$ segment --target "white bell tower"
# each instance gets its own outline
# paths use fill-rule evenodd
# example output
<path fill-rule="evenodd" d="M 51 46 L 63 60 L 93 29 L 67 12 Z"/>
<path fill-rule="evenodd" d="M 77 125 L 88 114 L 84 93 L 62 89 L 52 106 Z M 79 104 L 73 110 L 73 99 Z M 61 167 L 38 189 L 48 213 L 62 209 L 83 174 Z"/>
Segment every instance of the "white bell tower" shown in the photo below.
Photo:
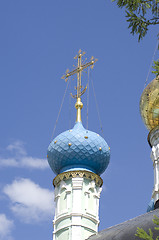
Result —
<path fill-rule="evenodd" d="M 153 162 L 154 174 L 154 186 L 152 194 L 152 203 L 154 200 L 154 208 L 158 208 L 159 206 L 159 76 L 158 76 L 150 82 L 146 87 L 143 92 L 141 96 L 140 103 L 140 110 L 142 118 L 146 126 L 150 132 L 149 131 L 148 140 L 149 144 L 152 149 L 151 154 L 151 158 Z M 150 210 L 152 210 L 153 206 L 150 206 Z"/>
<path fill-rule="evenodd" d="M 102 183 L 102 179 L 97 175 L 93 173 L 86 171 L 72 171 L 57 175 L 53 182 L 55 187 L 55 215 L 53 223 L 54 227 L 53 240 L 62 240 L 66 239 L 71 240 L 75 239 L 78 240 L 82 240 L 86 239 L 90 236 L 97 233 L 98 229 L 99 221 L 99 203 L 100 195 L 102 188 L 101 189 Z"/>
<path fill-rule="evenodd" d="M 152 198 L 154 199 L 154 203 L 156 203 L 159 199 L 159 129 L 158 127 L 154 129 L 149 133 L 148 139 L 150 144 L 150 145 L 152 148 L 151 154 L 151 158 L 153 162 L 154 174 L 154 187 L 152 193 Z"/>
<path fill-rule="evenodd" d="M 81 74 L 83 70 L 89 67 L 93 67 L 97 60 L 92 57 L 90 62 L 86 63 L 82 63 L 82 57 L 85 53 L 80 50 L 75 58 L 78 60 L 78 67 L 72 71 L 67 73 L 62 78 L 68 81 L 68 77 L 77 74 L 77 95 L 72 95 L 76 100 L 75 107 L 77 111 L 76 120 L 74 127 L 58 135 L 50 144 L 48 148 L 48 154 L 47 156 L 50 167 L 57 175 L 53 181 L 53 184 L 55 188 L 55 215 L 53 223 L 54 227 L 53 240 L 85 240 L 90 236 L 97 233 L 99 222 L 99 202 L 102 184 L 103 182 L 100 176 L 106 169 L 109 163 L 110 155 L 110 149 L 105 140 L 98 134 L 83 127 L 81 117 L 81 111 L 83 104 L 81 101 L 81 97 L 87 89 L 87 85 L 82 91 L 81 78 Z"/>

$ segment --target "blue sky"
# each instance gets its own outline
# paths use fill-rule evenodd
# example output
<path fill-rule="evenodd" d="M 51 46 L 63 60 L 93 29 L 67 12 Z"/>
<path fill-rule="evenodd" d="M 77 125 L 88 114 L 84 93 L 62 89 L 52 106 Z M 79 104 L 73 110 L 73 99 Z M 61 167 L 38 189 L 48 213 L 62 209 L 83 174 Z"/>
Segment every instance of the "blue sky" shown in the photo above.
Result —
<path fill-rule="evenodd" d="M 1 113 L 0 130 L 0 240 L 52 239 L 52 221 L 54 213 L 52 180 L 55 176 L 49 168 L 46 159 L 46 154 L 51 138 L 63 95 L 67 84 L 61 78 L 67 68 L 72 69 L 75 62 L 73 58 L 77 53 L 79 49 L 86 51 L 88 60 L 92 55 L 99 59 L 91 73 L 94 85 L 104 132 L 103 136 L 111 148 L 111 158 L 109 167 L 102 176 L 104 183 L 100 203 L 100 230 L 119 223 L 144 213 L 150 200 L 153 184 L 153 169 L 150 157 L 150 148 L 147 142 L 148 132 L 142 122 L 139 111 L 139 103 L 157 40 L 157 31 L 155 27 L 150 30 L 142 42 L 138 43 L 136 36 L 131 36 L 125 18 L 125 13 L 109 0 L 52 1 L 32 0 L 22 1 L 14 0 L 0 1 L 0 77 L 0 109 Z M 72 128 L 75 121 L 75 115 L 74 100 L 72 99 L 70 105 L 69 91 L 73 92 L 74 81 L 72 81 L 64 103 L 54 136 L 69 128 L 70 120 Z M 89 111 L 89 129 L 101 134 L 93 92 L 90 86 Z M 83 98 L 84 107 L 82 113 L 83 124 L 86 128 L 86 105 L 87 94 Z M 87 74 L 83 78 L 84 86 L 87 82 Z M 148 83 L 153 79 L 153 75 L 149 74 Z M 155 59 L 159 58 L 157 52 Z"/>

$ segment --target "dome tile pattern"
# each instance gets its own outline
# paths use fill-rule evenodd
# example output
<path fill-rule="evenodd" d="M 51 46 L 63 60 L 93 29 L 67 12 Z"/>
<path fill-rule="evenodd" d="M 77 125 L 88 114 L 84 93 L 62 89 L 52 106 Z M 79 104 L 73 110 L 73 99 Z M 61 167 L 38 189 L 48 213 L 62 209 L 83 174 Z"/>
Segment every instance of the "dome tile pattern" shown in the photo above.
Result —
<path fill-rule="evenodd" d="M 61 173 L 65 171 L 76 170 L 88 170 L 93 172 L 99 175 L 103 173 L 107 167 L 109 163 L 110 156 L 110 152 L 109 148 L 107 144 L 103 138 L 97 134 L 91 131 L 86 130 L 83 126 L 81 122 L 77 122 L 72 130 L 65 131 L 56 137 L 50 144 L 48 148 L 48 161 L 50 166 L 53 171 L 57 174 Z"/>

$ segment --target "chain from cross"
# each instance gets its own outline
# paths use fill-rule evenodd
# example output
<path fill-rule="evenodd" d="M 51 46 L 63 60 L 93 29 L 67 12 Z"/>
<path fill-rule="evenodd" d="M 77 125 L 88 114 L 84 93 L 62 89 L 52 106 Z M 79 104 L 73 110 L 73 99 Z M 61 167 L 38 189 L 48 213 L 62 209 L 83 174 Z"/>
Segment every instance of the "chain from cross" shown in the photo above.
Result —
<path fill-rule="evenodd" d="M 76 95 L 72 95 L 72 94 L 70 95 L 74 98 L 78 98 L 77 99 L 81 97 L 85 92 L 87 88 L 87 86 L 82 90 L 81 91 L 82 87 L 81 82 L 81 77 L 82 71 L 90 66 L 93 70 L 94 65 L 97 61 L 99 59 L 95 59 L 92 55 L 91 60 L 91 61 L 87 63 L 83 64 L 82 63 L 82 56 L 86 53 L 84 52 L 83 51 L 82 53 L 81 48 L 78 53 L 79 54 L 75 56 L 74 59 L 78 59 L 78 64 L 77 68 L 70 72 L 66 71 L 66 74 L 62 76 L 62 79 L 65 79 L 66 83 L 68 81 L 68 77 L 73 76 L 71 75 L 77 74 L 77 88 L 76 86 L 77 93 Z"/>

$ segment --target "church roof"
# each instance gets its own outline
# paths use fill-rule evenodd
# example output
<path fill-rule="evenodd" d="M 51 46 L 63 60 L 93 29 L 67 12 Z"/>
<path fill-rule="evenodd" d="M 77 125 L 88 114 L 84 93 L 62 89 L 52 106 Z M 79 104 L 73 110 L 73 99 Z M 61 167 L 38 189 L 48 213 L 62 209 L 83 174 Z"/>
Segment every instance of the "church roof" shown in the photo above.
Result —
<path fill-rule="evenodd" d="M 140 238 L 136 236 L 135 235 L 137 231 L 137 227 L 142 228 L 148 233 L 150 227 L 153 233 L 153 237 L 155 240 L 158 235 L 159 237 L 159 231 L 158 231 L 153 228 L 157 226 L 153 223 L 152 219 L 154 219 L 154 215 L 158 217 L 159 217 L 159 209 L 156 209 L 156 210 L 149 212 L 132 219 L 122 223 L 106 229 L 100 232 L 96 235 L 94 235 L 91 237 L 87 239 L 92 240 L 139 240 Z"/>

